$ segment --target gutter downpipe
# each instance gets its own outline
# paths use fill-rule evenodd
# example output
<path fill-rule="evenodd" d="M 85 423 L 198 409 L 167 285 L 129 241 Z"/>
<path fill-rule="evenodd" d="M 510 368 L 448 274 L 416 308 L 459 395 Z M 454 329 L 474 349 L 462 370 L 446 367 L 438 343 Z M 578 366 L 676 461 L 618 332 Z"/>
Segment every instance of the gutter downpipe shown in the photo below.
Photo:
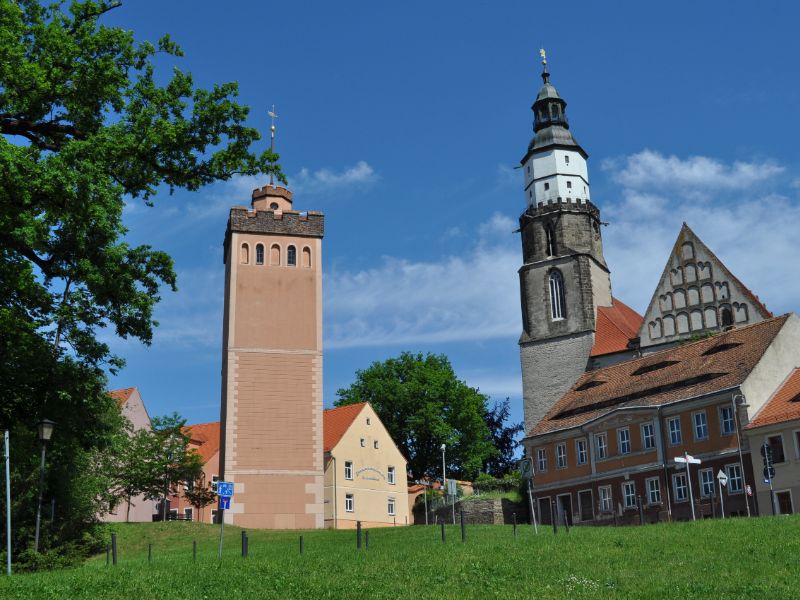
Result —
<path fill-rule="evenodd" d="M 742 406 L 746 406 L 746 397 L 741 393 L 738 394 L 733 394 L 731 399 L 733 407 L 737 440 L 738 452 L 740 460 L 740 465 L 742 476 L 742 484 L 747 512 L 747 516 L 751 517 L 750 501 L 747 494 L 746 474 L 741 443 L 739 414 L 737 398 L 742 398 Z"/>

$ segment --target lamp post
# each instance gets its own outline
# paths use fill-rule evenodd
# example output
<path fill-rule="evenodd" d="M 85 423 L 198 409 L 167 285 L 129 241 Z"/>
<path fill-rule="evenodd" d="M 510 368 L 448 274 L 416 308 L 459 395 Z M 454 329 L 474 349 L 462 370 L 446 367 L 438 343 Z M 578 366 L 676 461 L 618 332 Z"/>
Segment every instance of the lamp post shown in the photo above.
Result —
<path fill-rule="evenodd" d="M 751 515 L 750 504 L 747 492 L 747 488 L 741 441 L 738 412 L 738 407 L 748 408 L 744 394 L 734 394 L 732 397 L 732 405 L 734 416 L 734 422 L 737 439 L 738 454 L 739 454 L 742 479 L 742 485 L 744 493 L 747 515 L 749 518 Z"/>
<path fill-rule="evenodd" d="M 446 444 L 442 443 L 441 445 L 442 457 L 442 488 L 446 495 L 446 469 L 445 464 L 446 466 L 445 458 Z"/>
<path fill-rule="evenodd" d="M 38 553 L 39 547 L 41 512 L 43 492 L 46 451 L 46 446 L 52 435 L 55 424 L 52 420 L 44 419 L 38 423 L 38 431 L 39 439 L 42 443 L 39 484 L 37 511 L 36 517 L 35 536 L 34 551 Z"/>

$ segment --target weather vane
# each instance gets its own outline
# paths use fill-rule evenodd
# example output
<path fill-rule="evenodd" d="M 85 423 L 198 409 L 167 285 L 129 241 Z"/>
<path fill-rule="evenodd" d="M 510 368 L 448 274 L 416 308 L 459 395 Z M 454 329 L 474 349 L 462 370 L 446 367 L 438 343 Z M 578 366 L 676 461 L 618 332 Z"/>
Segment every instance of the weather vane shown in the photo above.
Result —
<path fill-rule="evenodd" d="M 542 63 L 545 67 L 547 64 L 547 60 L 545 48 L 541 47 L 539 53 L 542 60 Z"/>
<path fill-rule="evenodd" d="M 275 109 L 274 103 L 272 106 L 272 110 L 268 111 L 268 115 L 271 119 L 271 140 L 270 151 L 273 152 L 274 151 L 275 131 L 276 131 L 275 120 L 278 116 Z M 270 175 L 270 185 L 274 185 L 274 177 L 272 173 Z"/>

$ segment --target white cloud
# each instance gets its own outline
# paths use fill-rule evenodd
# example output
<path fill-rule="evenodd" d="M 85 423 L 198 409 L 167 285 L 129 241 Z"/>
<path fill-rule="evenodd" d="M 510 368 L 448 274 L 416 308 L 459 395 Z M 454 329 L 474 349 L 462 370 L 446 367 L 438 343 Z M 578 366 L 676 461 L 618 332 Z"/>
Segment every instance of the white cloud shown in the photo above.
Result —
<path fill-rule="evenodd" d="M 366 161 L 360 160 L 355 165 L 338 172 L 325 168 L 314 171 L 304 167 L 297 175 L 289 178 L 290 188 L 295 193 L 313 194 L 330 190 L 359 186 L 364 186 L 376 182 L 380 177 Z"/>
<path fill-rule="evenodd" d="M 519 296 L 516 271 L 519 265 L 518 241 L 511 233 L 515 224 L 506 216 L 495 213 L 488 222 L 480 226 L 478 239 L 472 250 L 462 256 L 444 256 L 437 260 L 413 261 L 385 256 L 379 266 L 359 272 L 333 272 L 325 278 L 326 348 L 338 348 L 471 341 L 505 337 L 515 338 L 520 329 Z"/>
<path fill-rule="evenodd" d="M 602 163 L 601 168 L 612 173 L 612 179 L 628 188 L 639 189 L 682 189 L 688 187 L 698 191 L 720 189 L 736 189 L 750 187 L 783 172 L 784 168 L 770 161 L 736 162 L 728 165 L 716 159 L 703 156 L 692 156 L 682 159 L 674 155 L 666 156 L 656 151 L 647 149 L 638 153 L 619 159 L 608 159 Z"/>
<path fill-rule="evenodd" d="M 468 369 L 459 373 L 459 377 L 465 381 L 469 386 L 477 388 L 483 393 L 488 395 L 493 398 L 499 399 L 505 397 L 518 398 L 522 396 L 522 381 L 520 372 L 518 368 L 512 369 L 491 370 L 487 369 Z M 512 367 L 519 367 L 517 361 Z"/>
<path fill-rule="evenodd" d="M 620 200 L 602 204 L 603 218 L 611 224 L 604 231 L 605 256 L 611 270 L 614 294 L 641 312 L 645 310 L 682 223 L 686 222 L 732 271 L 777 314 L 797 309 L 797 299 L 800 295 L 800 280 L 796 276 L 796 266 L 791 259 L 799 250 L 794 227 L 800 220 L 800 205 L 783 195 L 744 189 L 766 178 L 783 173 L 784 167 L 768 161 L 759 164 L 737 162 L 727 165 L 713 158 L 697 157 L 681 160 L 675 157 L 668 158 L 648 150 L 605 165 L 613 179 L 624 184 Z M 655 179 L 661 189 L 656 193 L 642 191 L 649 175 Z M 668 189 L 668 182 L 681 185 L 679 189 Z M 702 194 L 703 202 L 696 200 Z"/>

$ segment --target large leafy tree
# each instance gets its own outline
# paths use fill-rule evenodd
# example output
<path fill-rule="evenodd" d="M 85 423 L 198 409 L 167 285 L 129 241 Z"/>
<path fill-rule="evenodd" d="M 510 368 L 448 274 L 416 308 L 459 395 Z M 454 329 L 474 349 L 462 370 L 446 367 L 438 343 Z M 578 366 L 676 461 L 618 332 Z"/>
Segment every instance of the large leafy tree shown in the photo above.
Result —
<path fill-rule="evenodd" d="M 523 423 L 510 423 L 510 400 L 507 396 L 504 401 L 498 401 L 486 412 L 485 419 L 491 433 L 493 445 L 497 451 L 494 455 L 487 459 L 484 464 L 484 472 L 496 477 L 501 477 L 513 471 L 516 467 L 517 460 L 516 451 L 519 444 L 518 439 L 519 434 L 523 432 Z"/>
<path fill-rule="evenodd" d="M 355 381 L 350 387 L 338 390 L 337 406 L 369 401 L 376 411 L 401 451 L 409 461 L 408 467 L 413 477 L 441 476 L 442 455 L 441 444 L 446 444 L 447 476 L 474 479 L 486 464 L 499 454 L 494 445 L 492 429 L 501 413 L 492 412 L 488 407 L 489 397 L 458 379 L 446 355 L 404 353 L 398 357 L 374 363 L 366 369 L 357 371 Z"/>
<path fill-rule="evenodd" d="M 48 493 L 69 509 L 69 527 L 44 531 L 54 541 L 77 536 L 93 518 L 99 482 L 77 484 L 78 467 L 91 461 L 92 453 L 108 445 L 119 426 L 113 400 L 103 393 L 106 369 L 118 369 L 123 363 L 97 334 L 103 329 L 150 344 L 154 332 L 153 310 L 163 287 L 176 289 L 176 276 L 169 256 L 148 246 L 130 246 L 125 240 L 122 212 L 125 200 L 153 204 L 157 194 L 181 188 L 189 190 L 239 174 L 271 173 L 284 180 L 273 153 L 254 154 L 250 149 L 260 134 L 245 124 L 249 109 L 236 102 L 237 86 L 233 82 L 204 89 L 195 86 L 191 75 L 176 68 L 166 76 L 155 71 L 155 54 L 177 63 L 182 51 L 167 35 L 156 44 L 135 41 L 132 31 L 102 25 L 103 14 L 120 6 L 120 2 L 82 2 L 42 4 L 33 0 L 0 0 L 0 353 L 0 428 L 12 429 L 17 532 L 15 551 L 26 545 L 36 483 L 36 422 L 45 416 L 59 422 L 49 449 Z"/>

